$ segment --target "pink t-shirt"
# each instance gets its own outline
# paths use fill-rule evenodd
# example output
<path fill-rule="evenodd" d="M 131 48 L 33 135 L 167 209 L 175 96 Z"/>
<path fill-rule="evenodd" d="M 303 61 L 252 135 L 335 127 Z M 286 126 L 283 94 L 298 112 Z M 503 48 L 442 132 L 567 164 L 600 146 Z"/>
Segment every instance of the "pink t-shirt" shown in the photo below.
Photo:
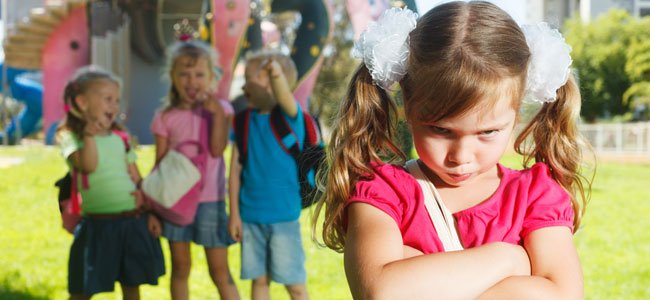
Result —
<path fill-rule="evenodd" d="M 186 110 L 173 108 L 166 111 L 160 111 L 156 112 L 151 125 L 151 129 L 154 135 L 167 138 L 170 150 L 181 142 L 188 140 L 198 141 L 200 132 L 201 116 L 194 110 Z M 216 158 L 209 155 L 206 171 L 204 175 L 205 184 L 201 193 L 200 202 L 210 202 L 223 201 L 225 198 L 225 166 L 223 156 L 217 157 Z M 182 153 L 192 157 L 196 152 L 195 147 L 185 146 L 180 149 Z M 233 114 L 233 109 L 229 102 L 222 100 L 220 102 L 227 115 Z"/>
<path fill-rule="evenodd" d="M 461 242 L 466 249 L 492 242 L 500 241 L 515 244 L 521 244 L 525 236 L 536 229 L 553 226 L 566 226 L 572 229 L 574 215 L 569 194 L 552 178 L 546 165 L 542 163 L 538 163 L 525 170 L 514 170 L 498 165 L 501 176 L 500 185 L 490 198 L 473 207 L 454 213 Z M 424 205 L 424 199 L 421 188 L 415 179 L 403 167 L 387 164 L 375 166 L 375 175 L 373 179 L 358 182 L 347 203 L 362 202 L 372 205 L 383 211 L 395 220 L 401 232 L 404 244 L 426 253 L 433 253 L 445 251 Z"/>

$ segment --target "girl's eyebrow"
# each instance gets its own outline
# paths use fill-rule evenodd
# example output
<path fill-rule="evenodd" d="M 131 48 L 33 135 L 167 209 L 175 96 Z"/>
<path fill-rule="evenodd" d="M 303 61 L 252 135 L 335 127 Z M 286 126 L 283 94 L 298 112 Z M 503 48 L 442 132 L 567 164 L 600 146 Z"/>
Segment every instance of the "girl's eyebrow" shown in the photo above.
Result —
<path fill-rule="evenodd" d="M 510 121 L 504 121 L 506 122 L 497 123 L 487 126 L 486 125 L 483 129 L 479 129 L 480 131 L 484 131 L 488 130 L 497 129 L 503 128 L 509 125 L 510 123 Z"/>
<path fill-rule="evenodd" d="M 505 122 L 496 123 L 485 126 L 483 126 L 479 128 L 472 129 L 472 131 L 477 132 L 489 131 L 490 130 L 499 129 L 507 127 L 511 122 L 509 121 L 503 121 Z M 452 131 L 456 131 L 454 130 L 456 129 L 443 122 L 437 121 L 438 122 L 435 121 L 431 122 L 422 122 L 421 124 L 425 126 L 433 126 Z"/>

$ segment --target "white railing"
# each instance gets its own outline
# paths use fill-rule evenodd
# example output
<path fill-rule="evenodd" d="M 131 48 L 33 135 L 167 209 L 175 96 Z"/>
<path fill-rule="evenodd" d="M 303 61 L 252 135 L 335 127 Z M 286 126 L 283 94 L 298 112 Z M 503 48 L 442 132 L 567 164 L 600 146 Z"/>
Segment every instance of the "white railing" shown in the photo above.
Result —
<path fill-rule="evenodd" d="M 581 132 L 591 144 L 595 153 L 612 154 L 650 154 L 650 122 L 645 122 L 641 123 L 598 124 L 581 124 L 579 128 Z"/>

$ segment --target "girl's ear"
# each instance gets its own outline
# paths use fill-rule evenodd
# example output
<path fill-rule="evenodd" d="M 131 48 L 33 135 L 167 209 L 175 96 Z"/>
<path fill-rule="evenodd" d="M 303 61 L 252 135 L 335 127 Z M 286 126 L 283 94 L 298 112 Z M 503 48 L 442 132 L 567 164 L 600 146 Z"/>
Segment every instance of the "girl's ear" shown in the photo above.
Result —
<path fill-rule="evenodd" d="M 88 102 L 86 98 L 83 94 L 77 94 L 72 100 L 80 110 L 81 112 L 85 112 L 87 110 L 88 106 Z"/>

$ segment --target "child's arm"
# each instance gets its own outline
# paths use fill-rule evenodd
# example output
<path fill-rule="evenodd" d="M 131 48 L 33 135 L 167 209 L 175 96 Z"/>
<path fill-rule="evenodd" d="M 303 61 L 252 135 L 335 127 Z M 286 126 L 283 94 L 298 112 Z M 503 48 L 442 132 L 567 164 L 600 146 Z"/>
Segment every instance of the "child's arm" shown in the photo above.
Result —
<path fill-rule="evenodd" d="M 83 145 L 79 150 L 70 155 L 70 159 L 74 167 L 86 174 L 94 172 L 96 169 L 98 161 L 97 148 L 94 138 L 95 135 L 106 133 L 107 128 L 105 124 L 102 124 L 102 121 L 93 119 L 89 117 L 85 117 L 86 121 L 84 128 L 82 139 Z"/>
<path fill-rule="evenodd" d="M 271 60 L 263 66 L 269 72 L 269 78 L 274 95 L 278 103 L 282 109 L 289 117 L 294 118 L 296 117 L 298 107 L 295 99 L 280 65 L 277 61 L 271 59 Z"/>
<path fill-rule="evenodd" d="M 583 278 L 578 255 L 574 245 L 570 229 L 566 227 L 547 227 L 532 232 L 523 240 L 531 262 L 532 276 L 518 276 L 507 278 L 483 294 L 479 299 L 583 299 Z"/>
<path fill-rule="evenodd" d="M 129 163 L 128 166 L 128 172 L 131 179 L 133 183 L 134 183 L 137 185 L 141 182 L 142 178 L 141 174 L 136 164 L 137 163 Z"/>
<path fill-rule="evenodd" d="M 136 185 L 136 189 L 131 193 L 135 198 L 135 208 L 138 209 L 143 208 L 145 205 L 144 197 L 140 189 L 140 185 L 142 178 L 138 168 L 135 162 L 128 164 L 128 172 L 132 182 Z"/>
<path fill-rule="evenodd" d="M 84 134 L 83 139 L 83 146 L 77 151 L 76 151 L 70 155 L 70 160 L 73 166 L 77 169 L 86 174 L 94 172 L 97 166 L 98 159 L 97 152 L 97 147 L 93 135 L 88 134 Z"/>
<path fill-rule="evenodd" d="M 222 156 L 228 141 L 228 136 L 229 126 L 232 122 L 232 113 L 226 113 L 224 106 L 228 104 L 221 104 L 221 100 L 204 101 L 204 109 L 212 114 L 211 130 L 209 150 L 212 157 L 217 157 Z"/>
<path fill-rule="evenodd" d="M 434 295 L 440 299 L 473 299 L 500 281 L 509 276 L 529 274 L 528 258 L 522 247 L 505 243 L 493 243 L 461 251 L 440 253 L 404 258 L 405 252 L 400 232 L 394 220 L 376 207 L 362 203 L 352 203 L 348 208 L 348 223 L 344 256 L 344 263 L 349 285 L 355 299 L 418 299 L 425 295 Z"/>
<path fill-rule="evenodd" d="M 241 241 L 242 233 L 242 226 L 239 209 L 239 199 L 241 182 L 240 178 L 242 170 L 242 166 L 239 162 L 238 148 L 233 145 L 232 150 L 230 165 L 229 179 L 228 183 L 230 212 L 228 228 L 231 236 L 235 241 Z"/>
<path fill-rule="evenodd" d="M 169 147 L 169 143 L 167 138 L 156 134 L 155 137 L 155 149 L 156 157 L 155 162 L 157 165 L 167 152 Z"/>

